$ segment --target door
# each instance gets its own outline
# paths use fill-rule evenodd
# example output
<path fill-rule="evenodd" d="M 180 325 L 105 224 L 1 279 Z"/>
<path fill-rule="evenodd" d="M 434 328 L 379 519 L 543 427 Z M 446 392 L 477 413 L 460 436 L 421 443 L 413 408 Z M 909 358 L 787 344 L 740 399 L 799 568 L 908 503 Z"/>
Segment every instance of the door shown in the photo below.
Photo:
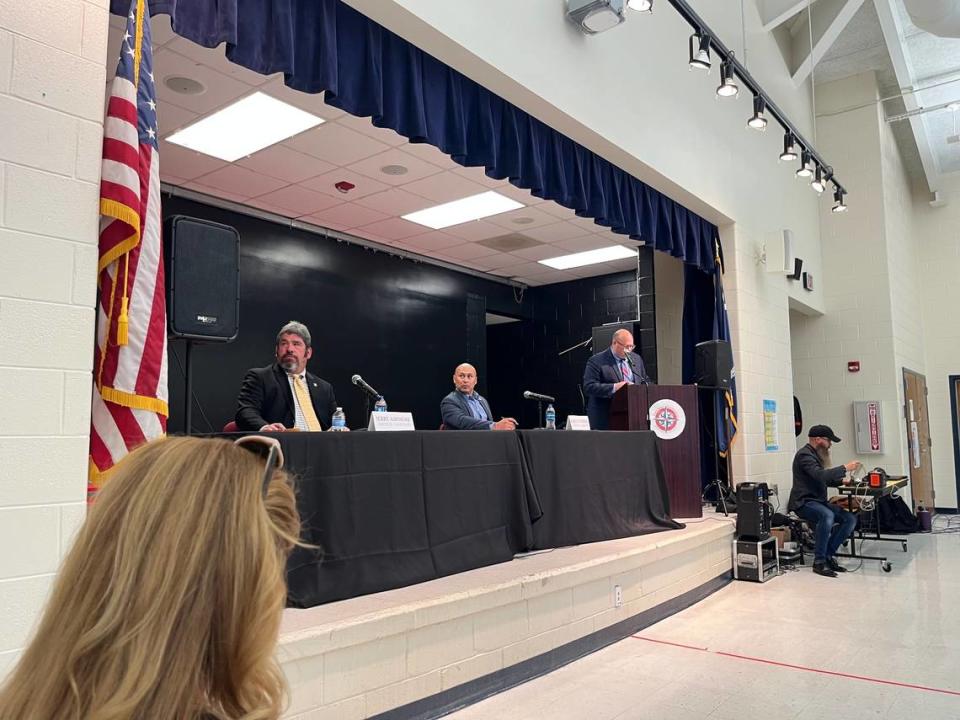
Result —
<path fill-rule="evenodd" d="M 904 368 L 903 370 L 905 395 L 905 416 L 908 444 L 908 466 L 914 509 L 920 505 L 931 510 L 935 507 L 931 461 L 929 423 L 927 403 L 927 389 L 925 376 Z"/>
<path fill-rule="evenodd" d="M 954 375 L 949 377 L 954 450 L 955 466 L 955 477 L 957 489 L 957 497 L 960 498 L 960 376 Z"/>

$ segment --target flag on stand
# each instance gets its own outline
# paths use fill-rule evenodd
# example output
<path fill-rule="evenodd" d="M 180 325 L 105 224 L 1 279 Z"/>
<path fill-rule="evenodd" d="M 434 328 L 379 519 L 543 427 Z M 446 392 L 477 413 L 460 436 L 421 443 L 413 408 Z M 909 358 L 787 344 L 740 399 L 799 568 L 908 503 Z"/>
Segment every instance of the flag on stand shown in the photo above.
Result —
<path fill-rule="evenodd" d="M 728 390 L 715 392 L 715 426 L 717 442 L 717 450 L 721 457 L 727 457 L 738 431 L 737 407 L 735 374 L 733 372 Z M 713 338 L 730 342 L 731 338 L 729 320 L 722 282 L 723 268 L 719 242 L 715 241 L 714 306 Z"/>
<path fill-rule="evenodd" d="M 98 279 L 98 310 L 91 426 L 88 500 L 99 488 L 112 468 L 136 446 L 165 434 L 168 413 L 166 317 L 162 247 L 157 121 L 148 0 L 131 0 L 116 75 L 112 83 L 104 125 L 101 186 Z"/>

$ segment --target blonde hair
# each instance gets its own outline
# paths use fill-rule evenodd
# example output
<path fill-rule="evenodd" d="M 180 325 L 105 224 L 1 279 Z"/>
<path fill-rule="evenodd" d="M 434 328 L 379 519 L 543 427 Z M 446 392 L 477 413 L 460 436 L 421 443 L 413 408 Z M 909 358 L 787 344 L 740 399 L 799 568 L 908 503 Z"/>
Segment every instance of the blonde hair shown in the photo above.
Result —
<path fill-rule="evenodd" d="M 226 719 L 260 720 L 278 718 L 284 707 L 285 683 L 274 654 L 286 592 L 284 573 L 286 557 L 300 533 L 293 491 L 285 473 L 277 471 L 263 494 L 264 459 L 225 440 L 177 438 L 151 442 L 127 456 L 101 491 L 62 566 L 35 636 L 0 691 L 0 716 L 3 720 Z"/>

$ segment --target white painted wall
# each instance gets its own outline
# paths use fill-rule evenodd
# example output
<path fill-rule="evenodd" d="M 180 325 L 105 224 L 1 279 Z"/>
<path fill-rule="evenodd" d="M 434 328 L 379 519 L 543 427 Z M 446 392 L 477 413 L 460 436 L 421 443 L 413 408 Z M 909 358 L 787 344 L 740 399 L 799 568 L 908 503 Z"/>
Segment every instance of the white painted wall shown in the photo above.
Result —
<path fill-rule="evenodd" d="M 928 394 L 928 406 L 931 430 L 933 471 L 937 508 L 956 508 L 958 504 L 956 480 L 959 469 L 955 466 L 953 428 L 948 381 L 949 375 L 960 375 L 960 322 L 956 319 L 960 305 L 960 195 L 960 177 L 946 182 L 941 193 L 949 204 L 934 209 L 923 199 L 917 199 L 914 205 L 914 227 L 920 243 L 920 275 L 923 284 L 922 301 Z"/>
<path fill-rule="evenodd" d="M 756 265 L 754 258 L 769 233 L 788 227 L 796 233 L 797 253 L 815 275 L 821 275 L 817 200 L 805 183 L 795 181 L 792 168 L 779 165 L 783 134 L 775 129 L 763 134 L 746 129 L 745 123 L 752 110 L 748 93 L 731 102 L 715 99 L 718 61 L 709 76 L 687 68 L 688 27 L 668 5 L 659 6 L 652 16 L 630 13 L 628 23 L 596 37 L 586 37 L 565 19 L 562 0 L 490 0 L 452 3 L 447 0 L 346 0 L 352 6 L 616 164 L 724 227 L 724 247 L 728 262 L 727 284 L 739 385 L 744 396 L 743 441 L 734 448 L 735 478 L 765 479 L 789 486 L 790 448 L 774 454 L 763 453 L 760 402 L 764 396 L 779 400 L 781 434 L 793 423 L 787 299 L 791 295 L 822 311 L 822 284 L 811 294 Z M 739 7 L 701 0 L 691 3 L 739 57 L 746 59 L 751 72 L 805 134 L 812 134 L 809 86 L 795 90 L 773 37 L 762 31 L 754 3 L 745 3 L 746 53 L 744 48 Z M 833 161 L 839 176 L 848 170 L 841 161 Z"/>
<path fill-rule="evenodd" d="M 49 588 L 54 573 L 84 515 L 94 324 L 98 192 L 108 11 L 108 0 L 59 0 L 54 4 L 33 0 L 0 0 L 0 258 L 0 456 L 0 609 L 0 678 L 8 671 L 27 638 Z"/>

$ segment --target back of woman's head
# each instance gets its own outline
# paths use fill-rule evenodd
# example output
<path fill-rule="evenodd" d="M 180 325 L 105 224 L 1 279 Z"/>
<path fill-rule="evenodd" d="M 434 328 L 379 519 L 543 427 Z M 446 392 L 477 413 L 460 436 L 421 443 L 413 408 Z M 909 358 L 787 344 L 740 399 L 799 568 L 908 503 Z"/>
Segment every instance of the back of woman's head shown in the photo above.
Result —
<path fill-rule="evenodd" d="M 224 440 L 177 438 L 155 441 L 126 457 L 99 495 L 62 567 L 36 635 L 0 692 L 0 719 L 5 720 L 168 718 L 276 718 L 282 709 L 284 682 L 273 656 L 285 594 L 284 572 L 286 556 L 298 536 L 299 526 L 292 489 L 284 472 L 275 472 L 267 488 L 263 488 L 264 459 Z"/>

